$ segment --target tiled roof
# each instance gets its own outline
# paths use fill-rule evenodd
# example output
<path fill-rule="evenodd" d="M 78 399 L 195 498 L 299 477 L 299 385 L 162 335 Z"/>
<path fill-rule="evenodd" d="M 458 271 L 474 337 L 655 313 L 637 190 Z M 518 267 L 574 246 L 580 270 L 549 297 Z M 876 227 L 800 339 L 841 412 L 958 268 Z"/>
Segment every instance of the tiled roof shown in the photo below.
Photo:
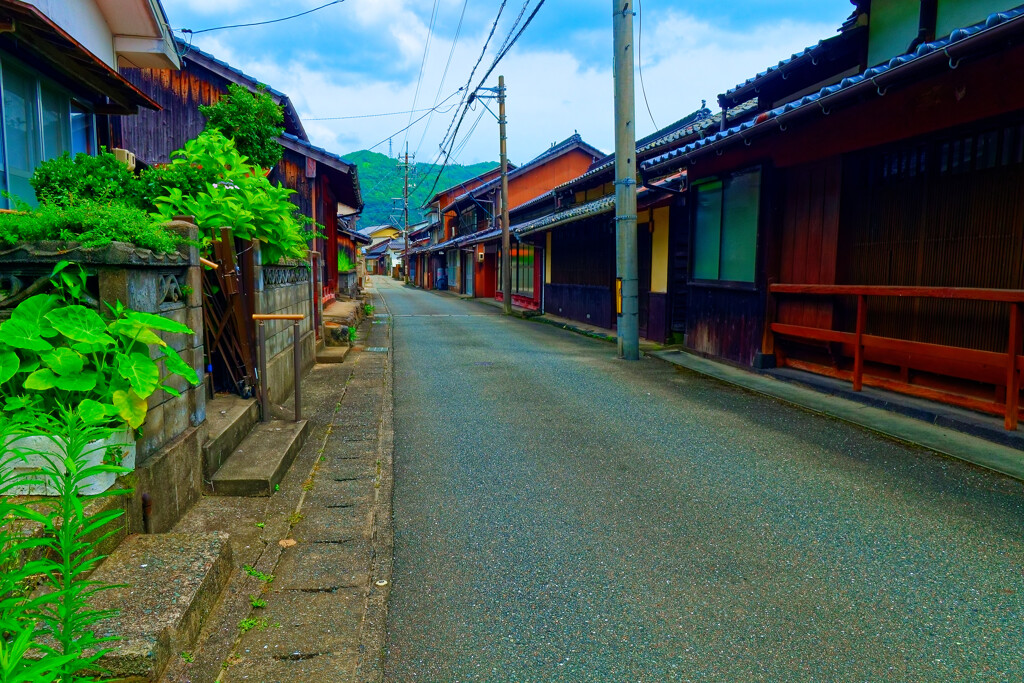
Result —
<path fill-rule="evenodd" d="M 957 29 L 944 39 L 922 44 L 912 52 L 892 58 L 889 62 L 870 68 L 858 75 L 846 78 L 838 83 L 823 88 L 817 92 L 792 101 L 762 114 L 756 119 L 748 121 L 641 163 L 643 169 L 650 169 L 660 166 L 698 150 L 746 131 L 757 125 L 762 124 L 815 104 L 825 110 L 830 98 L 859 86 L 877 89 L 883 93 L 886 84 L 877 82 L 879 78 L 938 52 L 954 64 L 960 57 L 951 57 L 948 52 L 949 48 L 1006 24 L 1024 27 L 1024 5 L 1013 9 L 992 14 L 986 20 L 965 28 Z"/>
<path fill-rule="evenodd" d="M 367 256 L 378 256 L 382 255 L 388 248 L 392 241 L 393 240 L 387 240 L 379 243 L 369 248 L 365 252 Z"/>
<path fill-rule="evenodd" d="M 510 180 L 529 170 L 536 165 L 544 162 L 578 146 L 594 157 L 601 157 L 603 153 L 582 140 L 578 132 L 561 142 L 556 143 L 529 162 L 507 173 Z M 442 211 L 448 211 L 452 207 L 471 195 L 476 196 L 484 193 L 499 184 L 501 180 L 501 175 L 457 197 L 446 207 L 442 207 Z"/>
<path fill-rule="evenodd" d="M 704 131 L 720 125 L 722 115 L 720 111 L 713 114 L 705 108 L 694 114 L 700 114 L 707 111 L 707 115 L 693 116 L 681 120 L 686 122 L 681 128 L 676 124 L 667 127 L 641 140 L 637 148 L 638 155 L 695 134 L 700 134 Z M 614 166 L 614 153 L 599 161 L 585 173 L 556 187 L 555 192 L 574 187 L 602 173 L 606 172 Z M 748 113 L 757 108 L 757 101 L 753 100 L 728 110 L 727 114 L 728 118 L 735 118 Z"/>
<path fill-rule="evenodd" d="M 285 147 L 290 147 L 301 153 L 316 157 L 318 161 L 349 175 L 352 179 L 354 194 L 360 209 L 363 205 L 357 167 L 340 156 L 330 152 L 290 133 L 283 133 L 281 137 L 282 143 Z"/>
<path fill-rule="evenodd" d="M 511 226 L 511 230 L 521 236 L 552 227 L 584 218 L 601 214 L 615 209 L 615 196 L 609 196 L 578 205 L 562 211 Z"/>

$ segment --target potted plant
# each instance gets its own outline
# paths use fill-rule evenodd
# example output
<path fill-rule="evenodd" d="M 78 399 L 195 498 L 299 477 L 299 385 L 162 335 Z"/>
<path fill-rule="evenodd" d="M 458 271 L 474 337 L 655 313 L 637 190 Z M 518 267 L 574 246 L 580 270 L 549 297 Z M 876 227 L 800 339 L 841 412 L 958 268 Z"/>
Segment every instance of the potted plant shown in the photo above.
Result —
<path fill-rule="evenodd" d="M 189 327 L 157 315 L 127 309 L 118 302 L 106 317 L 84 304 L 87 273 L 80 266 L 61 261 L 51 276 L 55 293 L 35 295 L 20 302 L 0 329 L 0 433 L 7 433 L 0 450 L 18 459 L 2 458 L 6 466 L 30 471 L 65 468 L 66 444 L 62 443 L 62 423 L 56 416 L 72 410 L 84 424 L 107 429 L 103 437 L 87 443 L 82 451 L 90 467 L 107 463 L 133 469 L 135 433 L 145 422 L 149 396 L 159 390 L 180 395 L 166 380 L 177 374 L 195 386 L 199 381 L 197 374 L 157 332 L 191 334 Z M 96 475 L 83 481 L 82 494 L 98 494 L 114 484 L 114 472 L 97 466 Z M 12 494 L 57 494 L 47 476 L 12 489 Z"/>

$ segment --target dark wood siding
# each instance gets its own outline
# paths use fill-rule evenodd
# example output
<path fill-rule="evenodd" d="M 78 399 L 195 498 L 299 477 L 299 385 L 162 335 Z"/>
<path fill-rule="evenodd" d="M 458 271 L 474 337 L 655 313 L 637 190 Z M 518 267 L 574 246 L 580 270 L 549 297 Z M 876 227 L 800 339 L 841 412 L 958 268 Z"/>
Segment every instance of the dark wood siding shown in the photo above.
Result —
<path fill-rule="evenodd" d="M 122 75 L 155 101 L 163 108 L 159 112 L 141 108 L 137 116 L 117 117 L 120 130 L 119 138 L 114 143 L 133 152 L 137 158 L 150 165 L 169 162 L 171 152 L 181 148 L 186 141 L 197 136 L 205 127 L 205 119 L 197 107 L 217 102 L 226 91 L 227 81 L 212 74 L 201 75 L 186 68 L 180 71 L 144 69 L 121 69 Z"/>
<path fill-rule="evenodd" d="M 791 169 L 785 172 L 781 244 L 779 256 L 779 281 L 783 283 L 806 284 L 835 284 L 839 222 L 839 204 L 841 173 L 841 159 L 836 157 L 832 159 Z M 789 324 L 828 328 L 832 325 L 833 311 L 831 303 L 818 297 L 801 300 L 789 298 L 778 303 L 778 321 Z"/>
<path fill-rule="evenodd" d="M 763 329 L 764 295 L 760 291 L 701 286 L 691 286 L 688 300 L 686 346 L 698 352 L 725 359 L 744 365 L 752 365 L 755 353 L 760 352 Z"/>
<path fill-rule="evenodd" d="M 690 231 L 688 210 L 684 196 L 677 204 L 672 206 L 670 212 L 670 232 L 669 297 L 668 306 L 671 332 L 681 334 L 686 332 L 686 320 L 689 267 L 689 235 Z"/>
<path fill-rule="evenodd" d="M 917 141 L 850 156 L 844 170 L 840 248 L 839 284 L 862 284 L 942 286 L 1024 289 L 1024 122 L 1019 114 L 1015 120 L 992 122 Z M 1009 312 L 1005 305 L 984 302 L 887 298 L 868 301 L 868 333 L 908 340 L 1005 352 Z M 842 328 L 851 330 L 854 318 L 852 302 L 840 302 Z"/>
<path fill-rule="evenodd" d="M 615 327 L 613 296 L 615 278 L 615 244 L 612 223 L 608 216 L 598 216 L 552 229 L 551 266 L 551 283 L 545 286 L 545 310 L 553 314 L 607 328 Z"/>

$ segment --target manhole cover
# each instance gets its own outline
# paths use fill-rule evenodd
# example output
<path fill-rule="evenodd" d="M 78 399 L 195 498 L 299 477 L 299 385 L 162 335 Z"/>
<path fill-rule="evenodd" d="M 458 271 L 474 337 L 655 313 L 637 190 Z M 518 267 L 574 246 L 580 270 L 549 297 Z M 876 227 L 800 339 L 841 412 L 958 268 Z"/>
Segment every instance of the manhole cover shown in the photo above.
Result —
<path fill-rule="evenodd" d="M 364 349 L 366 352 L 385 353 L 388 351 L 388 347 L 368 347 Z"/>

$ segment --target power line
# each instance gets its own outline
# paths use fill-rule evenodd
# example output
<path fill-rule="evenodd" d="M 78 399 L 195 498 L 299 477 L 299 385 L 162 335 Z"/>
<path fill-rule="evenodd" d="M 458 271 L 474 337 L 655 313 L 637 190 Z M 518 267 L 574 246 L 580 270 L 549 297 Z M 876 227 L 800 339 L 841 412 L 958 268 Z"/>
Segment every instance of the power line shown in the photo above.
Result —
<path fill-rule="evenodd" d="M 431 111 L 436 111 L 437 104 L 431 108 L 423 108 L 419 109 L 398 111 L 359 115 L 342 116 L 336 117 L 306 117 L 302 120 L 309 121 L 347 120 L 355 119 L 372 118 L 411 114 Z"/>
<path fill-rule="evenodd" d="M 431 17 L 429 22 L 427 36 L 425 41 L 424 50 L 412 104 L 412 109 L 415 109 L 427 59 L 432 35 L 436 19 L 439 0 L 434 0 Z M 405 141 L 407 144 L 408 134 L 406 131 Z M 411 122 L 412 114 L 410 114 L 410 126 Z"/>
<path fill-rule="evenodd" d="M 386 137 L 367 150 L 369 151 L 382 144 L 397 135 L 406 131 L 421 120 L 429 116 L 429 112 L 416 119 L 405 127 Z M 461 88 L 454 92 L 450 95 L 436 107 L 432 108 L 429 111 L 437 110 L 441 113 L 446 113 L 459 105 L 454 103 L 442 112 L 439 107 L 464 89 Z"/>
<path fill-rule="evenodd" d="M 461 32 L 468 3 L 469 0 L 464 0 L 463 6 L 447 60 L 445 67 L 440 80 L 434 102 L 435 106 L 441 94 L 453 57 Z M 427 123 L 424 128 L 421 138 L 414 153 L 418 153 L 424 141 L 433 117 L 428 117 Z"/>
<path fill-rule="evenodd" d="M 212 27 L 198 30 L 194 30 L 186 28 L 179 29 L 180 32 L 194 35 L 207 32 L 237 28 L 259 26 L 281 22 L 307 15 L 333 5 L 340 4 L 346 0 L 333 0 L 322 5 L 299 13 L 284 17 L 275 19 L 257 22 Z"/>
<path fill-rule="evenodd" d="M 641 89 L 645 104 L 655 130 L 659 130 L 654 118 L 647 97 L 644 83 L 642 67 L 642 11 L 642 5 L 641 0 L 637 0 L 638 16 L 638 43 L 637 60 Z"/>

